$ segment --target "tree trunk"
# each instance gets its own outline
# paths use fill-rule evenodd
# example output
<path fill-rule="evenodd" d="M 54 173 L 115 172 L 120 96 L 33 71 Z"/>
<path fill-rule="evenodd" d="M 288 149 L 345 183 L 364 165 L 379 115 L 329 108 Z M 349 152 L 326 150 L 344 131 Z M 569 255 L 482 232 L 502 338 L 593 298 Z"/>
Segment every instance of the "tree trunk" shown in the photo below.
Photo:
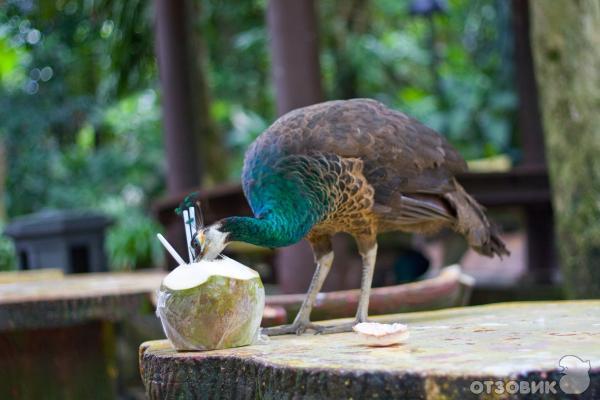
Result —
<path fill-rule="evenodd" d="M 600 162 L 600 29 L 600 3 L 596 0 L 536 0 L 532 2 L 533 42 L 536 70 L 546 141 L 557 228 L 557 239 L 566 286 L 570 297 L 600 297 Z"/>

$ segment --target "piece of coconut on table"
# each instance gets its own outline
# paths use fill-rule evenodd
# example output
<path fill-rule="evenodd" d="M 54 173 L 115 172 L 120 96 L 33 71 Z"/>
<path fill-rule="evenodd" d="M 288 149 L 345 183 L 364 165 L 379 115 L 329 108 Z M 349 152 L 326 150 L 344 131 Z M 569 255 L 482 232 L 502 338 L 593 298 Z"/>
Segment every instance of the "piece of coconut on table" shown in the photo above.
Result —
<path fill-rule="evenodd" d="M 409 332 L 407 326 L 399 323 L 387 324 L 372 322 L 363 322 L 354 326 L 353 329 L 361 338 L 364 343 L 368 346 L 377 347 L 384 347 L 396 345 L 405 342 L 409 337 Z"/>

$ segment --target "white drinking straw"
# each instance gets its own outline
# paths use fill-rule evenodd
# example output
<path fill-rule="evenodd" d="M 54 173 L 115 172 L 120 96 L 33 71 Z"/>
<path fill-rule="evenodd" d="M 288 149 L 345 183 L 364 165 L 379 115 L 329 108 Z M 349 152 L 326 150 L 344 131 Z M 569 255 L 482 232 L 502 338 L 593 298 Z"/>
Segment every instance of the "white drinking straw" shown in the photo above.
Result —
<path fill-rule="evenodd" d="M 161 243 L 170 254 L 179 264 L 179 265 L 183 265 L 187 263 L 180 257 L 180 256 L 176 251 L 160 233 L 159 234 L 158 232 L 157 237 Z"/>
<path fill-rule="evenodd" d="M 189 207 L 188 211 L 190 219 L 194 222 L 193 223 L 190 227 L 190 233 L 192 238 L 194 237 L 197 232 L 197 225 L 195 213 L 195 209 L 192 205 L 192 207 Z M 191 241 L 188 241 L 188 245 L 190 253 L 193 257 L 195 255 L 195 251 L 192 245 L 191 246 Z M 193 258 L 192 260 L 189 262 L 193 262 Z"/>
<path fill-rule="evenodd" d="M 191 224 L 187 223 L 190 219 L 190 215 L 188 210 L 183 210 L 183 217 L 186 239 L 189 261 L 191 264 L 193 261 L 193 250 L 191 246 L 191 241 L 193 233 L 192 230 L 192 225 L 196 226 L 195 225 L 195 221 Z"/>

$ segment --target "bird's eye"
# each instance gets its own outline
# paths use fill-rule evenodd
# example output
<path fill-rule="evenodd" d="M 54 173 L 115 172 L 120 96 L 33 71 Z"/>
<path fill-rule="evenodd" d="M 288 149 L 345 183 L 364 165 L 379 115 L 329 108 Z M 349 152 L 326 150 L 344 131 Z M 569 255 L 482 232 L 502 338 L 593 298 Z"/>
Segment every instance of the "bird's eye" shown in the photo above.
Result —
<path fill-rule="evenodd" d="M 191 246 L 196 249 L 199 249 L 200 247 L 200 242 L 198 237 L 196 233 L 191 240 Z"/>
<path fill-rule="evenodd" d="M 204 235 L 199 232 L 198 232 L 192 237 L 191 241 L 191 245 L 196 251 L 197 252 L 201 252 L 204 246 L 204 242 L 205 238 Z"/>

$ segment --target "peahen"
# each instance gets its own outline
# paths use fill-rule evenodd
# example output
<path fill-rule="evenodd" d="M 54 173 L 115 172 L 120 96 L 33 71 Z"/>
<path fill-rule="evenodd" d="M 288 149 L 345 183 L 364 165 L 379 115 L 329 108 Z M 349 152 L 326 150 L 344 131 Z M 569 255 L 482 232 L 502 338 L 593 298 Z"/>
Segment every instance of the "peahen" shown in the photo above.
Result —
<path fill-rule="evenodd" d="M 377 234 L 390 231 L 432 233 L 444 227 L 448 227 L 464 235 L 470 246 L 485 256 L 510 254 L 480 205 L 463 189 L 454 176 L 468 169 L 465 162 L 443 137 L 417 121 L 376 101 L 368 99 L 354 99 L 345 101 L 331 101 L 295 110 L 281 117 L 253 142 L 246 154 L 242 176 L 244 192 L 255 217 L 228 217 L 200 230 L 192 240 L 198 257 L 215 258 L 231 241 L 240 241 L 273 248 L 291 245 L 305 238 L 310 242 L 315 256 L 316 269 L 306 297 L 293 323 L 268 329 L 267 334 L 302 333 L 308 329 L 323 333 L 339 332 L 350 329 L 352 324 L 324 327 L 311 323 L 309 318 L 313 304 L 332 265 L 333 257 L 331 238 L 336 232 L 347 232 L 355 238 L 362 260 L 361 292 L 355 323 L 367 321 L 369 297 L 377 251 Z"/>

